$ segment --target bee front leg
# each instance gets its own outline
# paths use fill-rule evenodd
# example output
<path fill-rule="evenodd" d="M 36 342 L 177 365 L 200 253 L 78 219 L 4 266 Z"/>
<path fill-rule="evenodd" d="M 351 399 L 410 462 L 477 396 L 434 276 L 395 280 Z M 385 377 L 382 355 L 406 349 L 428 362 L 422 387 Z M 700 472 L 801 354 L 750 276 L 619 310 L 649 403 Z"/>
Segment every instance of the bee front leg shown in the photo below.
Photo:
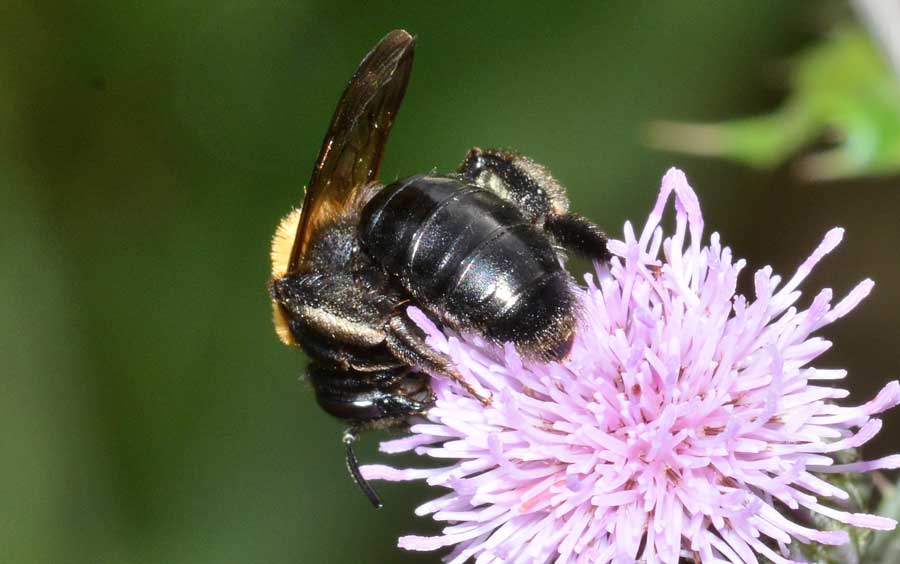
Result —
<path fill-rule="evenodd" d="M 385 327 L 387 347 L 396 358 L 416 369 L 426 372 L 440 374 L 450 378 L 459 384 L 472 396 L 479 400 L 483 404 L 488 406 L 491 402 L 490 398 L 485 397 L 473 388 L 454 367 L 450 359 L 434 349 L 426 343 L 424 334 L 414 322 L 402 312 L 392 315 Z"/>
<path fill-rule="evenodd" d="M 500 197 L 516 206 L 528 220 L 536 223 L 556 210 L 567 210 L 568 203 L 564 188 L 552 175 L 548 169 L 529 158 L 512 151 L 496 149 L 481 149 L 476 147 L 471 149 L 457 170 L 458 174 L 468 181 L 493 192 Z"/>
<path fill-rule="evenodd" d="M 605 233 L 588 219 L 578 214 L 568 213 L 568 201 L 564 187 L 555 179 L 547 168 L 524 156 L 511 151 L 472 148 L 457 171 L 462 177 L 487 189 L 517 206 L 526 218 L 538 225 L 543 224 L 545 231 L 553 237 L 555 241 L 568 250 L 586 258 L 604 261 L 610 260 Z"/>

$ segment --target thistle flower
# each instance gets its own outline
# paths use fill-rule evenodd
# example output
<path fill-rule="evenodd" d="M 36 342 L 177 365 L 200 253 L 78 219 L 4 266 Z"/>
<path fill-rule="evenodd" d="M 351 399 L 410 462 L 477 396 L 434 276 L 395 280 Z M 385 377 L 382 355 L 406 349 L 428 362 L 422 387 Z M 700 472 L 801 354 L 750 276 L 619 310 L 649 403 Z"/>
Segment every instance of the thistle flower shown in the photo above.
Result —
<path fill-rule="evenodd" d="M 848 313 L 869 293 L 874 283 L 866 279 L 834 305 L 831 290 L 821 290 L 806 310 L 798 310 L 799 286 L 815 265 L 841 241 L 843 230 L 834 228 L 785 285 L 769 266 L 754 273 L 755 300 L 736 294 L 736 283 L 746 261 L 736 260 L 714 232 L 703 247 L 703 220 L 698 200 L 681 171 L 672 169 L 665 175 L 656 204 L 639 238 L 626 222 L 623 240 L 609 244 L 614 256 L 608 272 L 586 277 L 587 287 L 580 292 L 581 318 L 571 354 L 562 364 L 523 361 L 511 346 L 497 347 L 476 336 L 445 334 L 418 311 L 410 312 L 429 336 L 430 344 L 450 356 L 464 376 L 493 402 L 488 408 L 449 380 L 434 378 L 435 405 L 406 437 L 383 442 L 380 450 L 389 453 L 411 451 L 449 463 L 442 468 L 400 469 L 375 464 L 362 468 L 367 479 L 422 480 L 450 491 L 415 510 L 447 524 L 440 537 L 405 536 L 398 543 L 405 550 L 429 551 L 453 546 L 450 562 L 615 562 L 675 563 L 682 557 L 702 563 L 750 563 L 762 556 L 776 563 L 793 562 L 792 541 L 837 545 L 850 541 L 846 530 L 816 530 L 802 514 L 818 514 L 849 526 L 886 530 L 896 527 L 892 519 L 837 509 L 849 495 L 822 476 L 900 467 L 900 454 L 862 463 L 836 464 L 835 454 L 867 443 L 882 426 L 874 416 L 900 402 L 900 383 L 891 381 L 872 401 L 853 408 L 834 403 L 849 393 L 830 384 L 846 376 L 845 370 L 813 368 L 809 363 L 831 346 L 814 332 Z M 659 222 L 673 193 L 676 213 L 675 235 L 665 238 Z"/>

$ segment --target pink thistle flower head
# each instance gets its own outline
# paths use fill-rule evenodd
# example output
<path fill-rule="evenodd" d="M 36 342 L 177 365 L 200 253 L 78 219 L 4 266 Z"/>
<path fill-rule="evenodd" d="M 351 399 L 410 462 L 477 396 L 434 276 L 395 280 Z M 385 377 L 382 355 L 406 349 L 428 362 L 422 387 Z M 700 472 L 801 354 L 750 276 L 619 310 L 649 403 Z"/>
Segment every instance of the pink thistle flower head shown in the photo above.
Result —
<path fill-rule="evenodd" d="M 767 267 L 754 273 L 755 299 L 736 294 L 738 276 L 744 266 L 714 232 L 703 246 L 703 220 L 698 200 L 682 172 L 673 168 L 665 175 L 657 202 L 639 236 L 626 222 L 623 241 L 613 241 L 610 267 L 580 291 L 581 317 L 571 354 L 561 363 L 524 362 L 512 347 L 497 348 L 477 336 L 445 334 L 418 311 L 411 312 L 428 335 L 430 344 L 450 356 L 466 379 L 493 401 L 488 407 L 450 381 L 434 377 L 436 404 L 406 437 L 382 443 L 384 453 L 409 451 L 448 462 L 441 468 L 399 469 L 376 464 L 362 468 L 365 478 L 397 481 L 423 479 L 448 491 L 415 510 L 447 525 L 436 537 L 406 536 L 398 541 L 403 549 L 427 551 L 453 546 L 449 562 L 508 562 L 675 563 L 682 557 L 701 563 L 750 563 L 762 556 L 776 563 L 794 562 L 793 542 L 839 545 L 850 541 L 846 530 L 818 530 L 796 516 L 804 512 L 819 514 L 846 525 L 880 530 L 895 528 L 893 519 L 835 509 L 849 494 L 822 477 L 833 472 L 859 472 L 900 466 L 898 454 L 872 461 L 837 465 L 834 454 L 863 445 L 879 431 L 882 422 L 873 417 L 900 402 L 900 383 L 891 381 L 872 401 L 854 408 L 836 404 L 848 391 L 832 386 L 846 371 L 809 366 L 831 343 L 812 333 L 850 312 L 870 291 L 874 283 L 866 279 L 835 304 L 830 289 L 820 291 L 805 310 L 797 307 L 799 287 L 815 265 L 841 241 L 842 229 L 831 229 L 814 252 L 785 283 Z M 673 194 L 676 219 L 675 233 L 665 236 L 659 222 Z"/>

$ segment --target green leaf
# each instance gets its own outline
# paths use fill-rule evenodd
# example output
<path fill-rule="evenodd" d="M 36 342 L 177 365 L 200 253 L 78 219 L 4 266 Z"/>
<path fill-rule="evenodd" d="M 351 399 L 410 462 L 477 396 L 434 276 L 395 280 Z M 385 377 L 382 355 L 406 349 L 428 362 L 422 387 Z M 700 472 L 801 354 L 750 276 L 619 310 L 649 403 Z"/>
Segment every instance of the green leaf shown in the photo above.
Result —
<path fill-rule="evenodd" d="M 768 114 L 713 124 L 658 122 L 650 125 L 649 142 L 657 147 L 688 153 L 721 157 L 759 168 L 771 168 L 781 165 L 799 153 L 806 153 L 796 161 L 796 173 L 811 180 L 823 180 L 856 176 L 897 174 L 900 170 L 900 82 L 870 37 L 858 27 L 846 27 L 837 31 L 793 60 L 790 65 L 791 92 L 781 107 Z M 825 143 L 829 148 L 812 152 L 807 148 Z"/>
<path fill-rule="evenodd" d="M 862 559 L 862 564 L 900 564 L 900 528 L 893 531 L 876 532 L 867 546 Z M 894 485 L 888 484 L 880 485 L 882 497 L 876 513 L 900 521 L 900 495 L 897 494 L 900 483 Z M 885 480 L 881 477 L 879 481 Z"/>

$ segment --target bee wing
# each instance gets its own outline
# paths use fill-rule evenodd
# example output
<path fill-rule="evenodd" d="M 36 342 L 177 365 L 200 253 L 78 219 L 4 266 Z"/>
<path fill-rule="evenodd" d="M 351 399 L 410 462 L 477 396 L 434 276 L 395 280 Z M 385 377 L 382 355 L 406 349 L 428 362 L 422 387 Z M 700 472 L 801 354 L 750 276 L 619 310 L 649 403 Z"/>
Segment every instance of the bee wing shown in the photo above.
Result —
<path fill-rule="evenodd" d="M 409 79 L 413 60 L 415 39 L 404 30 L 394 30 L 385 36 L 363 60 L 344 91 L 333 117 L 314 168 L 306 194 L 287 269 L 289 273 L 297 271 L 312 238 L 319 228 L 342 211 L 360 188 L 376 179 L 381 164 L 383 152 L 391 127 L 404 95 Z"/>

